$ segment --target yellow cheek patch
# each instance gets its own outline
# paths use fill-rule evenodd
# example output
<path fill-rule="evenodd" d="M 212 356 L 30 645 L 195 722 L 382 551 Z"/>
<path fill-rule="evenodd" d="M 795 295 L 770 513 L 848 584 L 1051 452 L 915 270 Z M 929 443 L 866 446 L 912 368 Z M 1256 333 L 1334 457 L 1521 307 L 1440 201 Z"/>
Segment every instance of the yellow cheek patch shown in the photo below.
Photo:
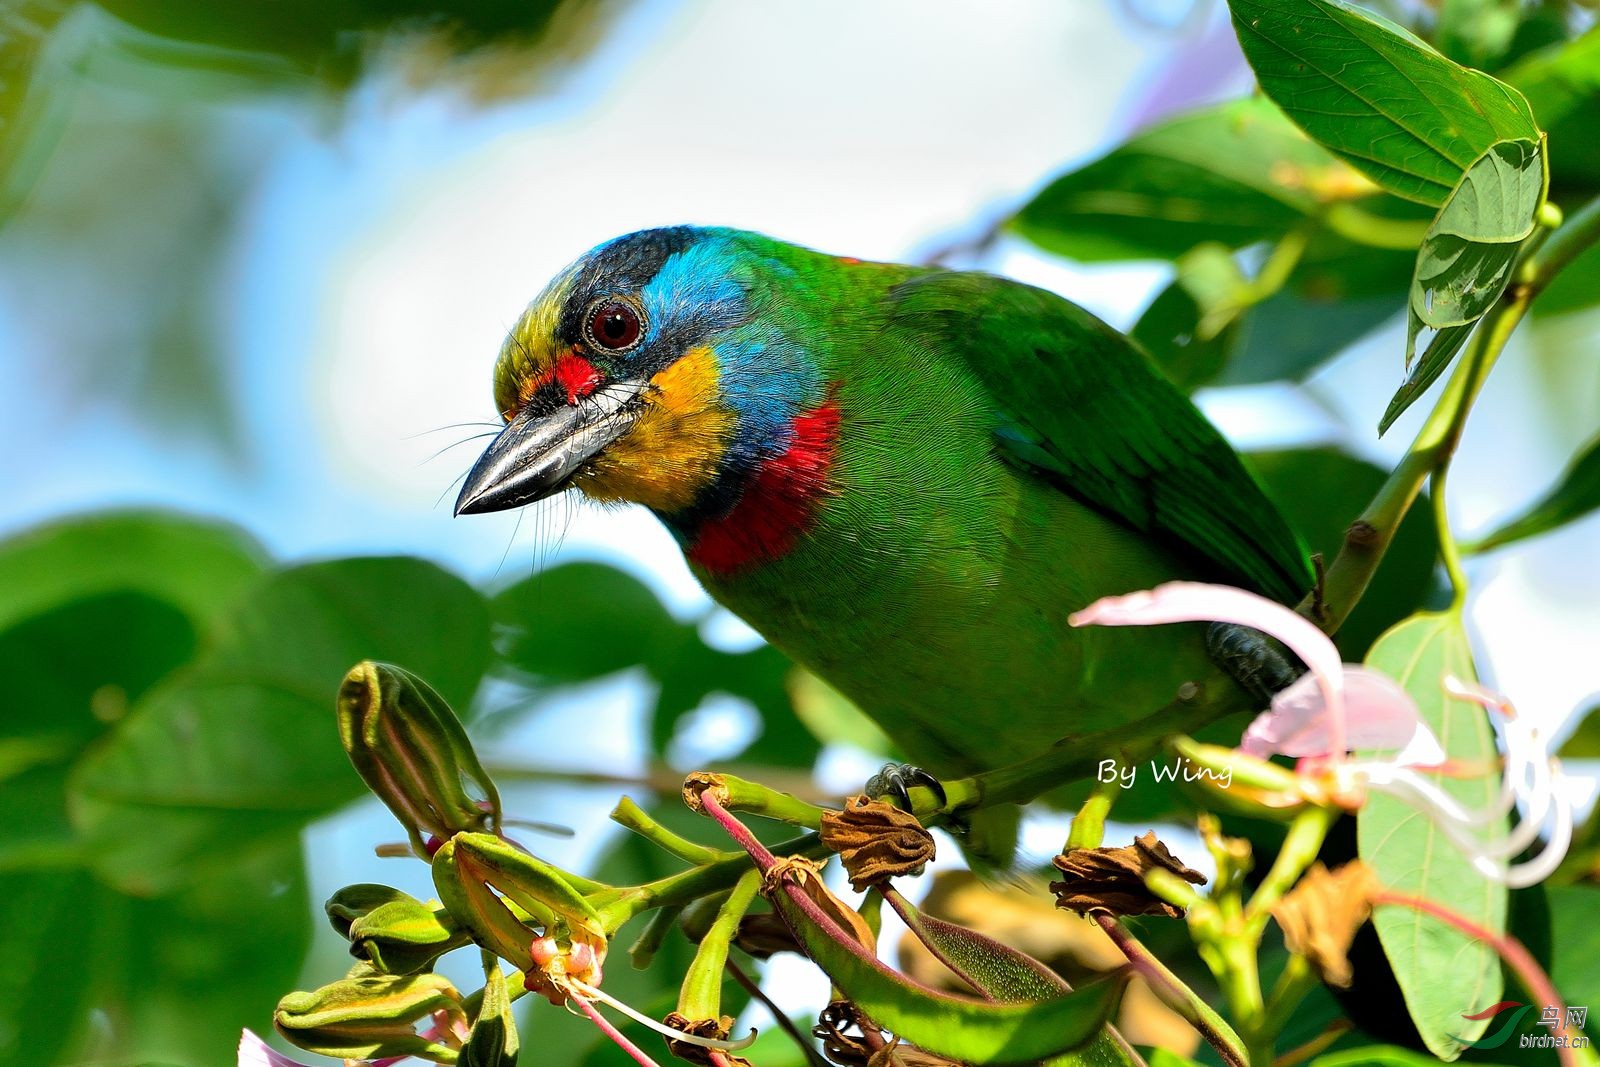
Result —
<path fill-rule="evenodd" d="M 689 506 L 716 477 L 720 461 L 735 428 L 734 414 L 719 403 L 718 366 L 711 347 L 695 348 L 651 379 L 648 404 L 629 432 L 596 456 L 574 480 L 580 489 L 592 498 L 603 501 L 624 501 L 642 504 L 660 512 L 677 512 Z"/>

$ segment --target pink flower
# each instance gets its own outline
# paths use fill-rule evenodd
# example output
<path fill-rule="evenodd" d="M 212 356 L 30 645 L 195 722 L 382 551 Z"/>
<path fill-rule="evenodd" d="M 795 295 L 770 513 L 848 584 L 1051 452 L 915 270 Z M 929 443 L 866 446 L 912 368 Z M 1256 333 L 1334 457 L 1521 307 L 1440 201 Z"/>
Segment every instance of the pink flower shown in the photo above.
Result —
<path fill-rule="evenodd" d="M 309 1067 L 299 1061 L 290 1058 L 274 1050 L 260 1037 L 249 1029 L 244 1029 L 241 1033 L 237 1056 L 237 1067 Z"/>
<path fill-rule="evenodd" d="M 1543 738 L 1517 716 L 1503 698 L 1450 677 L 1439 682 L 1455 698 L 1472 700 L 1501 713 L 1507 762 L 1498 799 L 1483 810 L 1469 810 L 1417 769 L 1438 769 L 1447 762 L 1443 747 L 1424 723 L 1412 698 L 1389 677 L 1362 666 L 1342 663 L 1334 643 L 1311 622 L 1285 606 L 1239 588 L 1175 581 L 1144 592 L 1104 598 L 1069 617 L 1072 625 L 1150 625 L 1181 622 L 1216 621 L 1251 627 L 1278 639 L 1308 665 L 1310 672 L 1275 696 L 1269 708 L 1249 724 L 1238 751 L 1256 759 L 1278 754 L 1301 758 L 1300 773 L 1325 773 L 1332 778 L 1338 795 L 1360 797 L 1372 789 L 1396 797 L 1424 813 L 1485 877 L 1517 887 L 1540 881 L 1556 868 L 1572 839 L 1572 814 L 1560 771 Z M 1537 841 L 1546 818 L 1553 819 L 1548 843 L 1534 859 L 1507 867 L 1506 861 Z M 1519 797 L 1526 802 L 1524 817 L 1511 832 L 1493 837 L 1516 807 Z M 1348 759 L 1350 749 L 1396 752 L 1388 758 Z"/>

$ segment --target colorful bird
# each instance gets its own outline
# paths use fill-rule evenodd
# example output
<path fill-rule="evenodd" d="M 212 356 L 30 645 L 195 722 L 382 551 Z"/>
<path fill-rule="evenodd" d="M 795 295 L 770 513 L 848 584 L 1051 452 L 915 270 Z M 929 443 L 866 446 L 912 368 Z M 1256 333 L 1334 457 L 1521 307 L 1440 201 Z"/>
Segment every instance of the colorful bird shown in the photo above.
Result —
<path fill-rule="evenodd" d="M 595 248 L 556 278 L 513 327 L 495 369 L 495 398 L 507 425 L 470 472 L 455 509 L 459 515 L 518 507 L 573 486 L 594 500 L 642 503 L 662 519 L 710 595 L 866 711 L 913 760 L 940 776 L 974 773 L 1026 758 L 1065 742 L 1088 756 L 1134 750 L 1238 702 L 1201 699 L 1172 710 L 1183 682 L 1219 678 L 1200 625 L 1147 630 L 1069 627 L 1068 616 L 1099 598 L 1186 578 L 1227 581 L 1292 604 L 1312 586 L 1305 550 L 1221 436 L 1124 336 L 1058 295 L 997 276 L 838 258 L 739 230 L 681 227 L 638 232 Z"/>

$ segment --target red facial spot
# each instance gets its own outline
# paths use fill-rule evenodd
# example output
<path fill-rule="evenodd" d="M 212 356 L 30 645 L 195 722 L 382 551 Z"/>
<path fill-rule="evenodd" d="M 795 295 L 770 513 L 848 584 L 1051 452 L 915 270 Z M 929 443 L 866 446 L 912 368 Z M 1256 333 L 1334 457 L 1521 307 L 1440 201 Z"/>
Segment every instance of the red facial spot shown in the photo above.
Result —
<path fill-rule="evenodd" d="M 593 393 L 603 380 L 603 376 L 587 359 L 577 355 L 566 355 L 557 360 L 554 369 L 554 379 L 559 386 L 565 390 L 568 404 L 574 406 L 582 399 Z"/>

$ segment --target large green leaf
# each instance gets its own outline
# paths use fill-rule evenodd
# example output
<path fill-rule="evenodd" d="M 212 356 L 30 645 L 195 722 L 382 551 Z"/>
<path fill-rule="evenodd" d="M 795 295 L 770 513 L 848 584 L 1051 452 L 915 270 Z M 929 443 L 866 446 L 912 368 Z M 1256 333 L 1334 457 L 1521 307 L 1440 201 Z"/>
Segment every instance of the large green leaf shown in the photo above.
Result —
<path fill-rule="evenodd" d="M 1538 140 L 1538 130 L 1527 102 L 1514 89 L 1488 75 L 1459 66 L 1391 22 L 1338 0 L 1229 0 L 1241 46 L 1264 92 L 1317 141 L 1398 196 L 1436 205 L 1444 201 L 1468 166 L 1498 140 Z"/>
<path fill-rule="evenodd" d="M 103 877 L 132 892 L 158 892 L 298 831 L 306 822 L 360 795 L 360 783 L 336 740 L 333 699 L 347 667 L 366 657 L 404 664 L 424 677 L 455 706 L 467 708 L 490 656 L 488 612 L 480 594 L 432 564 L 405 558 L 372 558 L 313 564 L 275 574 L 257 588 L 222 622 L 218 644 L 181 678 L 150 693 L 76 769 L 71 782 L 73 820 Z"/>
<path fill-rule="evenodd" d="M 1270 101 L 1250 97 L 1182 115 L 1140 132 L 1104 157 L 1055 179 L 1021 209 L 1011 224 L 1019 233 L 1045 249 L 1082 261 L 1177 257 L 1205 240 L 1238 247 L 1277 236 L 1333 200 L 1347 199 L 1363 190 L 1348 169 L 1298 131 Z"/>
<path fill-rule="evenodd" d="M 1483 1034 L 1489 1020 L 1464 1020 L 1462 1016 L 1500 1001 L 1503 987 L 1499 958 L 1492 948 L 1437 919 L 1403 907 L 1378 907 L 1373 920 L 1415 1025 L 1431 1051 L 1445 1059 L 1456 1059 L 1467 1042 Z M 1358 854 L 1374 869 L 1380 882 L 1391 892 L 1428 898 L 1491 930 L 1506 929 L 1507 888 L 1482 877 L 1437 828 L 1429 815 L 1385 794 L 1373 792 L 1357 817 Z M 1424 613 L 1408 619 L 1381 637 L 1367 657 L 1366 664 L 1394 678 L 1405 688 L 1452 761 L 1469 768 L 1497 766 L 1498 753 L 1485 712 L 1477 704 L 1449 697 L 1441 684 L 1447 675 L 1469 682 L 1476 679 L 1469 646 L 1459 615 Z M 1483 809 L 1496 799 L 1500 787 L 1496 774 L 1429 776 L 1434 784 L 1471 810 Z"/>
<path fill-rule="evenodd" d="M 299 842 L 294 839 L 243 862 L 216 870 L 173 896 L 139 900 L 116 893 L 80 869 L 0 873 L 0 1016 L 0 1063 L 164 1063 L 193 1067 L 231 1063 L 241 1027 L 267 1029 L 276 999 L 296 980 L 309 942 L 311 919 Z"/>
<path fill-rule="evenodd" d="M 1545 533 L 1581 518 L 1600 508 L 1600 435 L 1589 441 L 1568 466 L 1558 483 L 1542 498 L 1517 518 L 1471 544 L 1470 551 L 1481 552 Z"/>
<path fill-rule="evenodd" d="M 491 604 L 501 631 L 499 646 L 504 659 L 540 688 L 584 682 L 638 666 L 658 685 L 650 735 L 653 752 L 663 753 L 689 714 L 712 694 L 724 693 L 750 701 L 761 715 L 763 730 L 743 755 L 773 765 L 810 766 L 819 747 L 797 718 L 785 687 L 790 661 L 771 646 L 734 654 L 707 645 L 696 621 L 676 621 L 647 586 L 622 570 L 596 563 L 570 563 L 536 574 L 499 593 Z"/>
<path fill-rule="evenodd" d="M 239 530 L 222 524 L 158 511 L 126 511 L 77 517 L 34 528 L 0 544 L 0 631 L 34 613 L 92 595 L 121 590 L 148 594 L 181 608 L 199 626 L 229 604 L 259 575 L 264 561 L 262 550 Z"/>
<path fill-rule="evenodd" d="M 74 600 L 38 614 L 0 633 L 0 663 L 6 664 L 4 716 L 0 718 L 0 824 L 8 828 L 0 838 L 0 868 L 59 863 L 75 857 L 79 850 L 67 818 L 66 783 L 69 765 L 135 701 L 172 670 L 187 662 L 195 651 L 197 636 L 189 618 L 169 603 L 141 593 L 117 591 Z"/>

